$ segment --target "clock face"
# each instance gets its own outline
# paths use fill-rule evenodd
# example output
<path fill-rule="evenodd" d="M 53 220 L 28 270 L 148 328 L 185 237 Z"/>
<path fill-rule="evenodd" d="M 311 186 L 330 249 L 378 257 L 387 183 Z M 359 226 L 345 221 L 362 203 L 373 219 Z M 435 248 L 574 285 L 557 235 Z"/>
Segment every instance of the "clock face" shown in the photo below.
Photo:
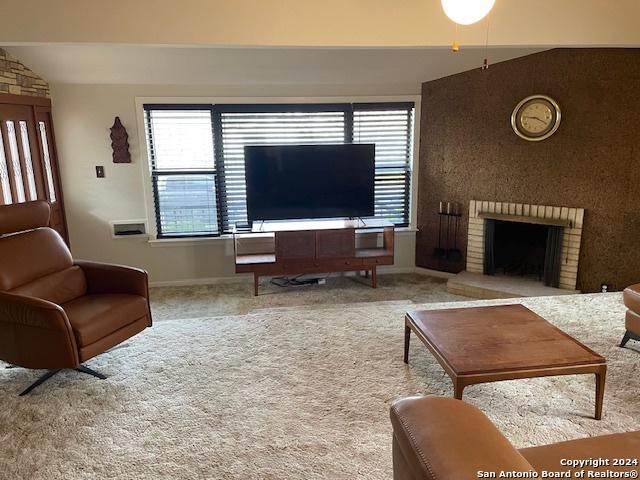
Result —
<path fill-rule="evenodd" d="M 553 119 L 553 114 L 551 109 L 546 103 L 538 102 L 534 102 L 525 106 L 520 110 L 519 117 L 520 124 L 525 131 L 533 135 L 539 135 L 545 133 L 551 126 Z"/>
<path fill-rule="evenodd" d="M 548 97 L 537 95 L 525 99 L 516 106 L 512 115 L 512 126 L 515 132 L 522 138 L 533 141 L 541 140 L 548 137 L 555 132 L 559 125 L 560 117 L 560 112 L 557 103 Z"/>

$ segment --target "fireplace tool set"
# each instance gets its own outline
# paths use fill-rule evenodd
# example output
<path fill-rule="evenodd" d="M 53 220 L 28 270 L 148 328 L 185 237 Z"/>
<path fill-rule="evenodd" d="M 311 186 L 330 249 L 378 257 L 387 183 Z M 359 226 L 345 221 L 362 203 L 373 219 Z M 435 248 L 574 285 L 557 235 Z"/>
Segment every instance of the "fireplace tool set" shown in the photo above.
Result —
<path fill-rule="evenodd" d="M 438 241 L 438 245 L 434 250 L 433 257 L 454 261 L 458 261 L 463 258 L 461 250 L 457 248 L 458 229 L 461 216 L 461 204 L 457 202 L 448 202 L 440 201 L 438 212 L 439 218 Z"/>

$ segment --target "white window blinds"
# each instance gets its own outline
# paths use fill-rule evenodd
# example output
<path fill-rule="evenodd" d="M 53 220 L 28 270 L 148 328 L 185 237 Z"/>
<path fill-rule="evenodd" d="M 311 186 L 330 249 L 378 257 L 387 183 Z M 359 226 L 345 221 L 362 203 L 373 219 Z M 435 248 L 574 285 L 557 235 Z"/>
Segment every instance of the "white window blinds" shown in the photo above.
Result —
<path fill-rule="evenodd" d="M 160 236 L 198 236 L 215 235 L 219 234 L 218 219 L 216 177 L 212 129 L 211 111 L 206 106 L 182 110 L 163 108 L 146 110 L 148 141 L 156 214 L 157 231 Z"/>
<path fill-rule="evenodd" d="M 375 206 L 375 217 L 385 218 L 397 224 L 408 224 L 411 174 L 410 168 L 413 148 L 411 135 L 413 122 L 413 108 L 402 108 L 392 105 L 364 105 L 354 107 L 353 126 L 353 143 L 374 143 L 376 147 Z"/>

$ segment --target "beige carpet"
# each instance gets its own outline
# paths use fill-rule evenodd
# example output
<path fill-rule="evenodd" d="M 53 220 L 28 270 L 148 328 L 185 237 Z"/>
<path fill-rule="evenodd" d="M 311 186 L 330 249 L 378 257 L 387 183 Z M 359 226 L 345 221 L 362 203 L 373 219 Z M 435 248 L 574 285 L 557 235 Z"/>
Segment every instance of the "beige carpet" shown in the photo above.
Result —
<path fill-rule="evenodd" d="M 151 295 L 154 320 L 242 314 L 273 308 L 323 308 L 334 305 L 399 300 L 421 303 L 467 300 L 469 298 L 448 293 L 446 287 L 446 280 L 413 273 L 411 274 L 386 274 L 378 276 L 378 288 L 374 289 L 370 287 L 370 279 L 359 277 L 334 274 L 328 277 L 325 285 L 309 285 L 283 288 L 273 285 L 265 278 L 261 279 L 260 296 L 253 296 L 253 283 L 249 282 L 177 287 L 155 287 L 151 289 Z"/>
<path fill-rule="evenodd" d="M 341 305 L 320 309 L 272 309 L 241 316 L 157 321 L 156 325 L 122 347 L 87 363 L 110 376 L 105 382 L 73 372 L 61 374 L 23 399 L 15 395 L 40 373 L 17 369 L 0 369 L 0 442 L 0 478 L 7 479 L 391 479 L 389 404 L 396 397 L 415 394 L 451 395 L 450 379 L 418 342 L 414 342 L 410 367 L 402 363 L 403 311 L 416 305 L 403 301 Z M 640 349 L 618 349 L 616 345 L 623 333 L 623 310 L 620 293 L 527 299 L 522 302 L 608 358 L 610 366 L 603 421 L 593 421 L 594 382 L 591 376 L 524 380 L 474 386 L 465 390 L 465 399 L 483 409 L 518 447 L 583 436 L 640 429 Z M 486 301 L 447 304 L 451 306 L 506 303 L 510 301 Z"/>

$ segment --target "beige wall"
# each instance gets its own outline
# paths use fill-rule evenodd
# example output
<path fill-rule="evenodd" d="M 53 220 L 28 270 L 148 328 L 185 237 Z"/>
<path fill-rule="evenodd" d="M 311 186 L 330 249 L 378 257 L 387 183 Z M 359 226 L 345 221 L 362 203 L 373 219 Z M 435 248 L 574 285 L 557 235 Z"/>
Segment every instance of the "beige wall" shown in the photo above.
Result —
<path fill-rule="evenodd" d="M 69 42 L 86 43 L 97 42 L 135 44 L 318 46 L 446 46 L 453 40 L 454 26 L 443 13 L 439 0 L 194 0 L 111 0 L 102 2 L 85 0 L 31 0 L 3 2 L 0 20 L 0 44 L 23 42 Z M 497 0 L 491 16 L 490 41 L 492 45 L 534 46 L 565 45 L 583 46 L 640 45 L 640 1 L 633 0 Z M 460 28 L 458 39 L 462 45 L 485 45 L 486 22 L 480 22 L 473 26 Z"/>
<path fill-rule="evenodd" d="M 135 265 L 149 270 L 153 284 L 204 281 L 213 278 L 234 276 L 233 245 L 231 241 L 221 239 L 171 243 L 152 243 L 140 238 L 112 238 L 109 221 L 146 219 L 144 190 L 149 186 L 144 162 L 147 162 L 145 151 L 139 140 L 137 124 L 136 97 L 288 96 L 337 96 L 395 94 L 400 95 L 417 93 L 410 91 L 389 92 L 389 88 L 284 86 L 268 88 L 248 87 L 118 86 L 72 85 L 52 85 L 53 111 L 72 252 L 78 258 Z M 114 165 L 111 160 L 109 128 L 117 114 L 129 133 L 129 140 L 133 163 Z M 411 232 L 398 233 L 396 241 L 396 262 L 394 269 L 398 271 L 412 270 L 415 265 L 415 234 Z M 105 165 L 106 179 L 96 179 L 95 165 Z"/>

